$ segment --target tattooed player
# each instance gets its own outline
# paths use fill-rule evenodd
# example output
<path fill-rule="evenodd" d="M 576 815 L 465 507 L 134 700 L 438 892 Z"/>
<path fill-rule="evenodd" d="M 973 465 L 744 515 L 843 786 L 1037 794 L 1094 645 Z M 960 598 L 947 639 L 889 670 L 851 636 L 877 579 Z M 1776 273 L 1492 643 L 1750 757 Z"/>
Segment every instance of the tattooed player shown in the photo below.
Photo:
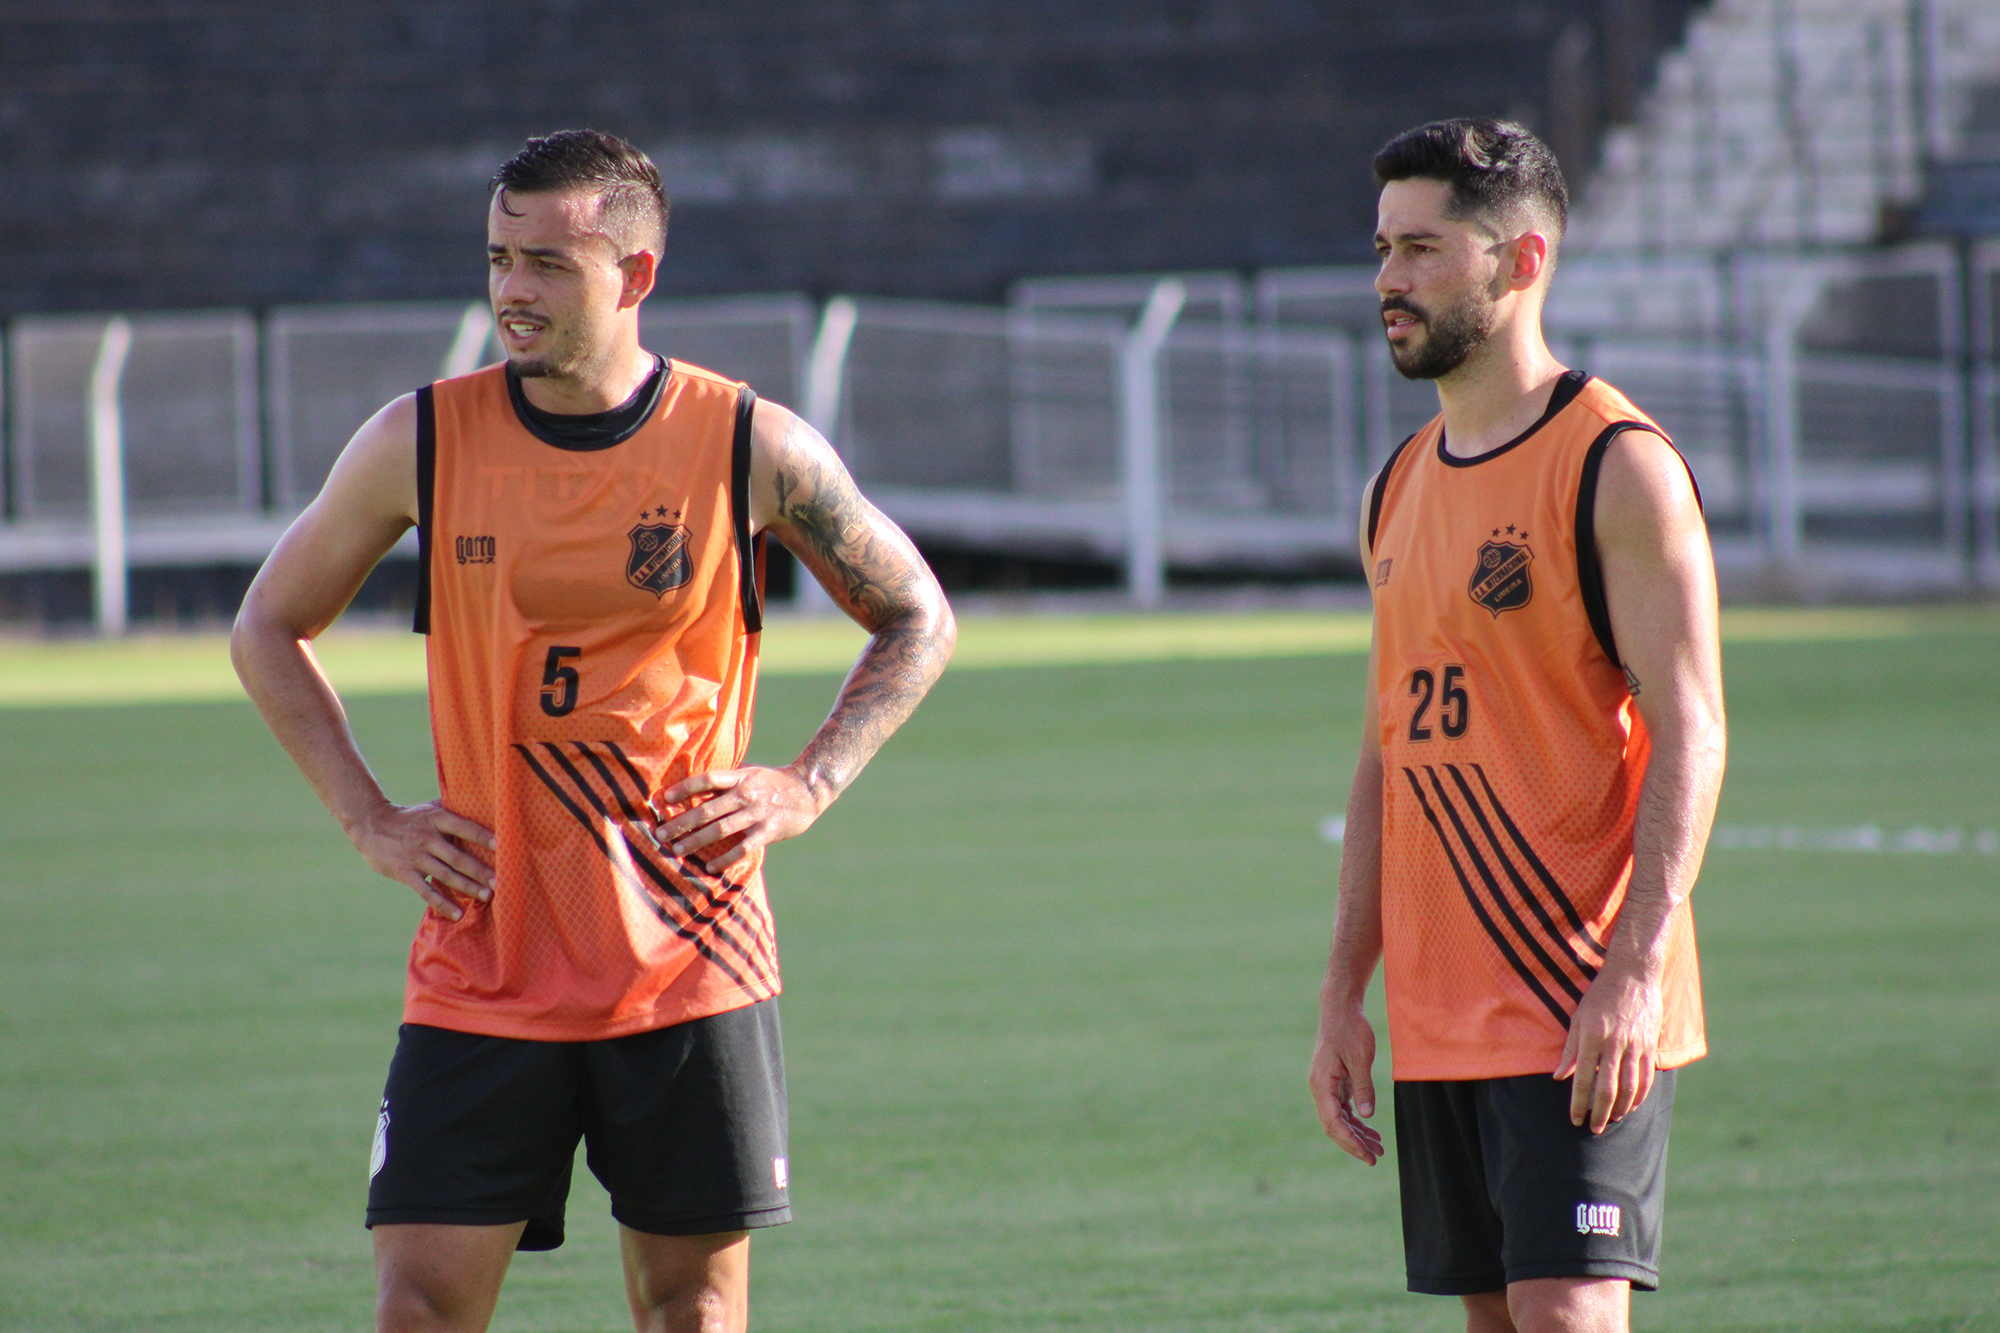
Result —
<path fill-rule="evenodd" d="M 828 444 L 795 416 L 729 379 L 643 350 L 638 315 L 663 250 L 668 209 L 657 171 L 641 152 L 608 135 L 578 130 L 533 140 L 494 177 L 489 209 L 489 291 L 507 362 L 397 399 L 362 427 L 249 590 L 233 640 L 237 669 L 268 723 L 370 865 L 429 904 L 410 955 L 404 1019 L 378 1122 L 369 1193 L 381 1330 L 484 1330 L 513 1251 L 558 1246 L 576 1143 L 612 1196 L 634 1324 L 641 1330 L 740 1330 L 746 1327 L 749 1231 L 789 1220 L 785 1093 L 777 1014 L 778 962 L 760 871 L 767 846 L 805 832 L 913 710 L 949 659 L 956 627 L 941 592 L 907 537 L 862 497 Z M 440 799 L 400 807 L 376 784 L 309 646 L 413 524 L 423 551 L 416 628 L 426 633 Z M 871 636 L 825 722 L 794 764 L 746 767 L 760 627 L 759 560 L 765 532 L 781 540 Z"/>

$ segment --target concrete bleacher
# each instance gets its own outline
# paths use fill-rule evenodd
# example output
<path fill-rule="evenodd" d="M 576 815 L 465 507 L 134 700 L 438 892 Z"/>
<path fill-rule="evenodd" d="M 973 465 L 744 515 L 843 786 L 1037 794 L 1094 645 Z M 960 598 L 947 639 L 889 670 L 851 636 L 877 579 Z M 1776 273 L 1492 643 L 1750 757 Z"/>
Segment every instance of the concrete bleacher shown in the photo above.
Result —
<path fill-rule="evenodd" d="M 1642 77 L 1658 44 L 1673 42 L 1691 0 L 1437 0 L 1424 4 L 1015 0 L 1007 5 L 918 0 L 884 6 L 808 0 L 758 6 L 723 0 L 435 3 L 430 0 L 296 0 L 279 6 L 107 3 L 0 7 L 0 228 L 10 261 L 0 273 L 0 315 L 475 298 L 486 183 L 526 135 L 586 123 L 626 135 L 658 158 L 677 206 L 662 291 L 675 296 L 799 290 L 994 302 L 1022 275 L 1266 267 L 1365 260 L 1372 205 L 1367 160 L 1391 133 L 1427 117 L 1471 112 L 1551 118 L 1550 43 L 1573 28 Z M 1651 17 L 1609 32 L 1606 9 Z"/>
<path fill-rule="evenodd" d="M 1680 338 L 1709 344 L 1809 322 L 1832 284 L 1863 280 L 1849 258 L 1916 235 L 1977 232 L 1971 217 L 1952 214 L 1953 200 L 1975 201 L 2000 121 L 2000 6 L 1976 0 L 1718 0 L 1690 18 L 1685 43 L 1661 57 L 1657 79 L 1634 122 L 1607 132 L 1598 169 L 1579 188 L 1563 265 L 1550 305 L 1550 321 L 1571 330 Z"/>
<path fill-rule="evenodd" d="M 1656 82 L 1636 124 L 1612 129 L 1576 215 L 1573 254 L 1665 255 L 1733 248 L 1792 250 L 1875 243 L 1923 193 L 1928 167 L 1952 159 L 1967 133 L 1978 89 L 2000 78 L 2000 8 L 1985 0 L 1720 0 L 1691 18 L 1685 43 L 1662 58 Z"/>

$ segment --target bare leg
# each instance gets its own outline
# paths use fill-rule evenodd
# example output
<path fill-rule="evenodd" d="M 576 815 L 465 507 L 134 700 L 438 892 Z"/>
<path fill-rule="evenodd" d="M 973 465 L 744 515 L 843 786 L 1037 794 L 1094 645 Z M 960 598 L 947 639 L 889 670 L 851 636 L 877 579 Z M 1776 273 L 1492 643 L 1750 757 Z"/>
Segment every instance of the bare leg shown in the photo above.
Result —
<path fill-rule="evenodd" d="M 1462 1300 L 1466 1308 L 1468 1333 L 1517 1333 L 1508 1305 L 1508 1294 L 1504 1290 L 1463 1296 Z"/>
<path fill-rule="evenodd" d="M 645 1233 L 621 1226 L 620 1233 L 628 1299 L 638 1333 L 745 1333 L 747 1326 L 750 1234 L 744 1231 L 692 1236 L 665 1236 Z"/>
<path fill-rule="evenodd" d="M 1518 1333 L 1629 1333 L 1630 1283 L 1623 1279 L 1585 1278 L 1549 1278 L 1510 1283 L 1506 1300 Z"/>
<path fill-rule="evenodd" d="M 500 1288 L 525 1222 L 488 1226 L 467 1226 L 424 1224 L 380 1224 L 372 1229 L 378 1278 L 377 1333 L 485 1333 L 496 1305 Z"/>

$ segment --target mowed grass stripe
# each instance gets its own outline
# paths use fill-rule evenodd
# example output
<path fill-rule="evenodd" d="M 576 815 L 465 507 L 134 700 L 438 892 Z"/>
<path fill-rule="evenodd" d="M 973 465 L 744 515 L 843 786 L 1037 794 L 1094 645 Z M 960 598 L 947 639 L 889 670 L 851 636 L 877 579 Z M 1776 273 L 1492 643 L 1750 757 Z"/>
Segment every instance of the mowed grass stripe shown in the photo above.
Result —
<path fill-rule="evenodd" d="M 1369 618 L 1362 612 L 1270 612 L 1073 615 L 969 615 L 963 619 L 954 670 L 1210 659 L 1248 659 L 1364 653 L 1369 645 Z M 226 635 L 212 632 L 138 636 L 114 641 L 0 639 L 0 709 L 234 699 L 242 693 L 228 661 Z M 1723 634 L 1728 642 L 1827 642 L 1907 638 L 1921 634 L 2000 633 L 2000 609 L 1815 608 L 1811 609 L 1732 609 L 1724 613 Z M 314 646 L 323 668 L 345 697 L 420 692 L 426 688 L 423 640 L 396 629 L 335 627 Z M 842 617 L 808 618 L 774 616 L 764 636 L 761 671 L 768 676 L 845 671 L 864 641 L 860 630 Z"/>

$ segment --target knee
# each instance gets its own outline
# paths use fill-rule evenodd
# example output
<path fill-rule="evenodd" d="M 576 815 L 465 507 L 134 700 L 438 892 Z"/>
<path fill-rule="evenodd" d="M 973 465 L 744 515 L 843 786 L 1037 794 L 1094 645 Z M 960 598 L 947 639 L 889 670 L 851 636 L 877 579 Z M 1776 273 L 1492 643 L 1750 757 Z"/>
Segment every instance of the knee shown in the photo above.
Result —
<path fill-rule="evenodd" d="M 1514 1283 L 1507 1292 L 1507 1307 L 1517 1333 L 1629 1333 L 1629 1284 L 1622 1280 L 1598 1279 L 1545 1279 Z"/>
<path fill-rule="evenodd" d="M 743 1232 L 687 1237 L 644 1234 L 628 1227 L 621 1230 L 628 1298 L 638 1333 L 743 1333 L 747 1326 L 749 1235 Z"/>
<path fill-rule="evenodd" d="M 728 1285 L 705 1274 L 694 1274 L 684 1280 L 650 1284 L 641 1306 L 635 1302 L 635 1324 L 640 1333 L 740 1333 L 744 1326 L 742 1303 Z"/>
<path fill-rule="evenodd" d="M 455 1303 L 417 1283 L 405 1281 L 386 1281 L 379 1287 L 376 1308 L 376 1333 L 455 1333 L 475 1327 L 465 1323 Z"/>
<path fill-rule="evenodd" d="M 1496 1291 L 1462 1297 L 1467 1316 L 1467 1333 L 1517 1333 L 1509 1311 L 1508 1297 L 1505 1292 Z"/>

